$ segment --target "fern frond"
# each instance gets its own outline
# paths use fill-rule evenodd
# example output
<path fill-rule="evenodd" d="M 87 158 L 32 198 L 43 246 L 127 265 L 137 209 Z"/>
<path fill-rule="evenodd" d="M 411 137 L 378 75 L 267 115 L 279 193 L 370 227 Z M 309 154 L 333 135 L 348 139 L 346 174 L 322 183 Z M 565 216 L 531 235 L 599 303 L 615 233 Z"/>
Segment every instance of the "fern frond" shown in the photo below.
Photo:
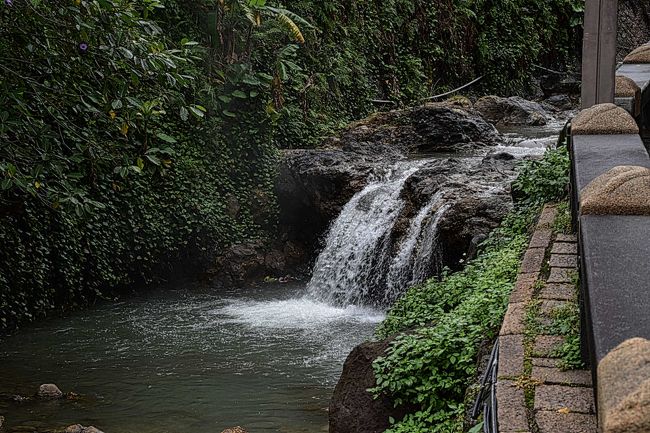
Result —
<path fill-rule="evenodd" d="M 305 40 L 303 35 L 300 29 L 296 23 L 287 15 L 283 14 L 278 14 L 277 19 L 292 35 L 297 42 L 304 44 Z"/>

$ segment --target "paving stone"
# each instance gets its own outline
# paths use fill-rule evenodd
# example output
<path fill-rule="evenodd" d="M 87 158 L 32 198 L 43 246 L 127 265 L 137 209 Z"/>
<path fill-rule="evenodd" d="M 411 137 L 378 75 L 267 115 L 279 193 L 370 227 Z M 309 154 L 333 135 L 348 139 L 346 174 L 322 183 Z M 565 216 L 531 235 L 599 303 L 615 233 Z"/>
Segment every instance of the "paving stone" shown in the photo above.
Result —
<path fill-rule="evenodd" d="M 525 330 L 525 316 L 527 303 L 523 302 L 518 303 L 512 303 L 508 306 L 500 332 L 500 335 L 504 335 L 523 334 Z"/>
<path fill-rule="evenodd" d="M 542 267 L 544 260 L 546 248 L 529 248 L 524 255 L 521 265 L 520 270 L 521 273 L 539 273 Z"/>
<path fill-rule="evenodd" d="M 578 264 L 578 260 L 577 255 L 568 255 L 552 254 L 549 261 L 550 266 L 553 267 L 568 268 L 577 269 Z"/>
<path fill-rule="evenodd" d="M 574 413 L 563 414 L 556 411 L 540 411 L 535 415 L 535 419 L 539 428 L 539 433 L 597 433 L 596 417 L 593 415 Z"/>
<path fill-rule="evenodd" d="M 498 377 L 516 377 L 522 375 L 524 370 L 524 352 L 523 335 L 507 335 L 499 337 L 499 356 Z"/>
<path fill-rule="evenodd" d="M 558 211 L 556 206 L 550 205 L 546 205 L 543 210 L 538 220 L 537 229 L 548 229 L 552 228 L 554 222 L 557 216 Z"/>
<path fill-rule="evenodd" d="M 552 236 L 552 231 L 549 229 L 537 229 L 534 233 L 529 244 L 529 248 L 547 248 L 550 243 Z"/>
<path fill-rule="evenodd" d="M 555 367 L 551 367 L 537 366 L 533 365 L 532 374 L 531 373 L 532 378 L 548 384 L 563 384 L 568 385 L 591 386 L 592 383 L 591 378 L 591 373 L 586 370 L 570 370 L 564 371 Z"/>
<path fill-rule="evenodd" d="M 551 253 L 556 254 L 577 254 L 577 244 L 575 243 L 559 242 L 555 242 L 552 247 Z"/>
<path fill-rule="evenodd" d="M 552 317 L 554 310 L 562 307 L 568 304 L 566 301 L 550 300 L 543 300 L 540 305 L 539 313 L 544 316 Z"/>
<path fill-rule="evenodd" d="M 539 298 L 544 299 L 567 300 L 567 301 L 575 299 L 576 293 L 576 289 L 574 285 L 570 284 L 561 284 L 551 283 L 549 284 L 545 284 L 540 293 Z"/>
<path fill-rule="evenodd" d="M 571 283 L 574 279 L 577 274 L 576 269 L 560 268 L 552 267 L 550 273 L 550 274 L 547 280 L 548 283 Z"/>
<path fill-rule="evenodd" d="M 561 385 L 541 385 L 536 387 L 535 392 L 534 410 L 557 411 L 563 409 L 567 409 L 571 412 L 576 413 L 591 414 L 595 413 L 593 390 L 591 387 L 577 387 Z"/>
<path fill-rule="evenodd" d="M 533 274 L 528 274 L 520 273 L 517 278 L 514 289 L 510 297 L 510 303 L 523 302 L 527 302 L 531 300 L 533 296 L 534 291 L 538 276 L 537 272 Z"/>
<path fill-rule="evenodd" d="M 543 358 L 533 357 L 531 360 L 533 366 L 543 367 L 547 367 L 551 368 L 558 367 L 560 363 L 560 360 L 556 358 Z"/>
<path fill-rule="evenodd" d="M 577 242 L 577 238 L 576 235 L 572 234 L 561 234 L 561 233 L 556 235 L 556 241 L 559 242 L 564 242 L 573 243 Z"/>
<path fill-rule="evenodd" d="M 514 381 L 500 381 L 497 382 L 496 392 L 497 402 L 497 416 L 500 432 L 524 432 L 529 430 L 526 412 L 526 405 L 525 401 L 524 390 L 516 386 Z"/>
<path fill-rule="evenodd" d="M 535 338 L 534 347 L 534 353 L 541 357 L 555 357 L 554 352 L 563 344 L 565 340 L 563 336 L 549 335 L 540 335 Z"/>

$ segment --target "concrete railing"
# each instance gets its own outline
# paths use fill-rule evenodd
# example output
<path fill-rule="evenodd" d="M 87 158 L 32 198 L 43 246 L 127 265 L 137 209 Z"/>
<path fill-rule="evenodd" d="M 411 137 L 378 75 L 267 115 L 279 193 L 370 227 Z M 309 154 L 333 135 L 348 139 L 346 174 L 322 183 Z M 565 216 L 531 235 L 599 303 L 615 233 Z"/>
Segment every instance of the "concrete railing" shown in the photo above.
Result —
<path fill-rule="evenodd" d="M 647 122 L 650 97 L 650 45 L 644 45 L 629 55 L 618 71 L 616 101 L 621 105 L 603 104 L 584 110 L 572 121 L 570 142 L 572 203 L 578 233 L 581 265 L 581 299 L 583 346 L 594 376 L 599 428 L 602 433 L 650 432 L 650 340 L 650 302 L 650 157 L 638 132 Z"/>

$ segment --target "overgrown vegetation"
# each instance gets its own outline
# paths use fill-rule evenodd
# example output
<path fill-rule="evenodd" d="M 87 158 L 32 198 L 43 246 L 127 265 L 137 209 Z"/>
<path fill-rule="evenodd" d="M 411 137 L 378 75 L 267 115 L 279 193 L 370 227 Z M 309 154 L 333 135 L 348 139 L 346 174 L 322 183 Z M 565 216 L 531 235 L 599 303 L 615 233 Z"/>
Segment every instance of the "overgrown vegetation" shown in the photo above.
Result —
<path fill-rule="evenodd" d="M 386 99 L 398 104 L 408 103 L 483 75 L 482 89 L 504 93 L 524 91 L 534 64 L 562 65 L 578 37 L 581 0 L 528 1 L 452 0 L 434 3 L 421 0 L 352 2 L 345 0 L 295 1 L 288 7 L 273 0 L 5 0 L 0 7 L 0 243 L 0 328 L 10 327 L 53 309 L 86 304 L 117 287 L 132 287 L 168 276 L 171 266 L 184 260 L 200 265 L 229 243 L 262 236 L 275 219 L 272 186 L 277 149 L 313 146 L 334 129 L 375 109 L 371 99 Z"/>
<path fill-rule="evenodd" d="M 527 195 L 482 246 L 480 254 L 461 271 L 432 279 L 421 285 L 412 288 L 398 301 L 377 331 L 379 338 L 398 334 L 383 357 L 377 359 L 373 365 L 377 382 L 374 393 L 390 396 L 394 403 L 418 409 L 393 425 L 389 432 L 393 433 L 440 432 L 462 432 L 463 424 L 465 390 L 476 375 L 478 350 L 482 342 L 493 340 L 498 332 L 518 270 L 521 256 L 528 242 L 531 227 L 542 203 L 565 196 L 568 182 L 568 161 L 566 149 L 548 150 L 543 160 L 525 163 L 516 182 Z"/>

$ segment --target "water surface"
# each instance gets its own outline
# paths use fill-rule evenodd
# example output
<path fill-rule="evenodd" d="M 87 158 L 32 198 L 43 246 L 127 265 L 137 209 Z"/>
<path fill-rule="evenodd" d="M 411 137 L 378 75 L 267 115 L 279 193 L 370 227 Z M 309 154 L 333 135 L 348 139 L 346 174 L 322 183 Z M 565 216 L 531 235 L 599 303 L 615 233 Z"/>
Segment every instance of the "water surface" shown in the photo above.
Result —
<path fill-rule="evenodd" d="M 0 393 L 32 395 L 40 383 L 55 382 L 64 392 L 73 391 L 85 397 L 79 401 L 35 402 L 17 403 L 0 400 L 0 415 L 6 416 L 8 426 L 29 425 L 41 428 L 61 427 L 73 423 L 92 424 L 108 432 L 131 433 L 142 432 L 173 433 L 218 432 L 227 427 L 240 424 L 253 432 L 310 432 L 327 431 L 327 405 L 345 358 L 353 346 L 370 337 L 376 324 L 382 320 L 384 313 L 359 307 L 336 308 L 304 297 L 304 288 L 297 284 L 283 285 L 277 284 L 226 292 L 192 288 L 160 291 L 119 303 L 107 304 L 61 319 L 46 320 L 2 341 L 0 348 Z"/>

